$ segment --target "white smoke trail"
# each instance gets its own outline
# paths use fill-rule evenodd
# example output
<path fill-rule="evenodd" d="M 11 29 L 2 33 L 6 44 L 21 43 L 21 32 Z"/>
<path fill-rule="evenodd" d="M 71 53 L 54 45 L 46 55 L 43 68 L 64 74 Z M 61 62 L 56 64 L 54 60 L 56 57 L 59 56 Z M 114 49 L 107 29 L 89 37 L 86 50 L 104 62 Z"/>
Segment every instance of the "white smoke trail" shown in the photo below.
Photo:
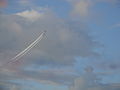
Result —
<path fill-rule="evenodd" d="M 8 62 L 7 63 L 7 64 L 12 63 L 18 60 L 22 57 L 28 52 L 41 41 L 44 36 L 46 32 L 45 30 L 37 39 L 33 42 L 25 49 L 18 54 L 14 57 Z"/>

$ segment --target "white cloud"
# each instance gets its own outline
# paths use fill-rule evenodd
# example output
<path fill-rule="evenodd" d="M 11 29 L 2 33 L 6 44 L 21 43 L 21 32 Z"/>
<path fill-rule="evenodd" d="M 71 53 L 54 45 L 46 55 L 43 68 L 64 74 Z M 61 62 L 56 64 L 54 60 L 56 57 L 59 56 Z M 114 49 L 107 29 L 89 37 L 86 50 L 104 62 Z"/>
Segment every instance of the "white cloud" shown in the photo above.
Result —
<path fill-rule="evenodd" d="M 27 19 L 32 21 L 36 21 L 38 19 L 43 17 L 44 15 L 44 13 L 42 11 L 41 13 L 34 10 L 26 10 L 28 11 L 21 12 L 16 14 L 16 15 L 21 16 Z"/>

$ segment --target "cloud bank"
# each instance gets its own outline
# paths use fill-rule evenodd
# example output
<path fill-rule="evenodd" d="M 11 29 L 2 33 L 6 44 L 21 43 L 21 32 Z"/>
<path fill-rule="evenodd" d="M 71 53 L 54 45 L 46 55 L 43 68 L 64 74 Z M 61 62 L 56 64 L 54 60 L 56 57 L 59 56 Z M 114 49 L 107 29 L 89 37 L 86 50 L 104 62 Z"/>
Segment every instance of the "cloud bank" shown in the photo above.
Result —
<path fill-rule="evenodd" d="M 0 65 L 5 64 L 0 70 L 1 71 L 0 76 L 1 80 L 5 81 L 6 83 L 11 80 L 14 80 L 22 78 L 30 80 L 36 80 L 34 81 L 44 82 L 49 83 L 47 82 L 63 85 L 70 85 L 73 80 L 77 76 L 74 71 L 70 73 L 67 69 L 65 72 L 57 72 L 61 69 L 58 68 L 57 71 L 53 71 L 47 70 L 45 71 L 39 68 L 46 65 L 47 69 L 51 67 L 72 67 L 73 67 L 75 62 L 76 62 L 75 57 L 79 56 L 84 57 L 90 57 L 95 56 L 98 54 L 92 49 L 96 48 L 98 43 L 94 41 L 92 37 L 90 36 L 89 31 L 86 25 L 85 25 L 81 22 L 69 21 L 61 19 L 54 14 L 53 12 L 48 9 L 44 9 L 43 11 L 28 10 L 11 15 L 7 15 L 3 14 L 0 15 L 0 42 Z M 32 42 L 38 37 L 43 30 L 47 30 L 47 37 L 42 40 L 38 45 L 22 58 L 21 57 L 20 61 L 12 64 L 7 65 L 6 62 L 7 62 L 18 53 L 23 50 Z M 37 69 L 36 71 L 32 71 L 31 69 Z M 29 70 L 27 69 L 31 67 L 33 67 Z"/>
<path fill-rule="evenodd" d="M 56 85 L 65 85 L 70 86 L 70 90 L 117 90 L 116 89 L 111 89 L 111 86 L 107 85 L 105 87 L 97 82 L 97 76 L 92 72 L 87 72 L 87 74 L 83 75 L 77 75 L 79 74 L 70 68 L 73 67 L 76 62 L 76 57 L 84 57 L 82 58 L 96 57 L 100 55 L 94 50 L 98 46 L 99 46 L 98 42 L 96 42 L 90 34 L 87 25 L 79 21 L 65 20 L 58 17 L 53 12 L 48 9 L 44 9 L 43 11 L 29 10 L 21 12 L 20 12 L 10 15 L 1 14 L 0 17 L 0 50 L 0 65 L 1 65 L 7 62 L 18 53 L 23 50 L 32 42 L 39 36 L 42 31 L 47 30 L 47 37 L 42 40 L 38 45 L 22 58 L 21 57 L 20 61 L 9 65 L 5 65 L 4 67 L 0 68 L 0 79 L 2 83 L 8 84 L 8 88 L 12 84 L 13 86 L 11 90 L 13 90 L 20 87 L 22 82 L 17 85 L 19 86 L 15 85 L 18 83 L 12 83 L 17 80 L 24 79 L 29 81 L 31 80 L 36 81 L 42 83 L 47 83 Z M 87 15 L 89 6 L 90 5 L 88 1 L 80 1 L 80 3 L 75 3 L 79 5 L 75 7 L 74 6 L 74 11 L 79 14 L 83 16 Z M 4 90 L 4 84 L 0 85 Z M 70 67 L 69 68 L 65 70 L 66 67 Z M 53 68 L 57 68 L 54 71 Z M 45 67 L 45 70 L 42 68 Z M 49 69 L 51 68 L 52 70 Z"/>
<path fill-rule="evenodd" d="M 42 41 L 38 46 L 31 51 L 31 55 L 25 57 L 22 59 L 29 59 L 29 62 L 32 61 L 36 62 L 43 65 L 46 64 L 55 64 L 55 63 L 59 65 L 69 65 L 74 64 L 75 60 L 74 58 L 78 56 L 85 57 L 93 56 L 96 54 L 93 50 L 97 43 L 93 40 L 92 39 L 90 35 L 88 35 L 88 32 L 85 27 L 82 23 L 74 23 L 74 21 L 71 21 L 69 24 L 68 22 L 58 18 L 51 12 L 50 11 L 40 14 L 42 13 L 37 12 L 32 10 L 33 11 L 27 11 L 19 13 L 9 16 L 1 15 L 2 20 L 1 24 L 1 54 L 4 54 L 6 50 L 8 54 L 8 57 L 11 51 L 12 51 L 14 55 L 17 49 L 22 49 L 28 45 L 29 45 L 29 42 L 33 41 L 43 30 L 47 30 L 47 38 Z M 2 39 L 3 37 L 4 39 L 3 41 Z M 7 43 L 9 43 L 9 47 L 8 45 Z M 2 50 L 3 48 L 3 52 Z M 31 57 L 31 61 L 30 59 Z"/>

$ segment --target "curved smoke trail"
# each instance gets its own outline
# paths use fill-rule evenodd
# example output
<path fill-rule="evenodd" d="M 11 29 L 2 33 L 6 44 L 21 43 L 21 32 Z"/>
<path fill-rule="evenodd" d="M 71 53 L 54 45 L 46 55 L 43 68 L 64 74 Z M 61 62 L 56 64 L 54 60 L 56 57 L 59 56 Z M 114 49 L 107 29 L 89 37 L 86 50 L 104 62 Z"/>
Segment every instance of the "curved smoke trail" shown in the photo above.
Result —
<path fill-rule="evenodd" d="M 39 37 L 26 48 L 14 57 L 8 62 L 6 64 L 12 63 L 17 61 L 18 60 L 22 57 L 28 52 L 35 46 L 40 42 L 45 35 L 46 31 L 44 31 Z"/>

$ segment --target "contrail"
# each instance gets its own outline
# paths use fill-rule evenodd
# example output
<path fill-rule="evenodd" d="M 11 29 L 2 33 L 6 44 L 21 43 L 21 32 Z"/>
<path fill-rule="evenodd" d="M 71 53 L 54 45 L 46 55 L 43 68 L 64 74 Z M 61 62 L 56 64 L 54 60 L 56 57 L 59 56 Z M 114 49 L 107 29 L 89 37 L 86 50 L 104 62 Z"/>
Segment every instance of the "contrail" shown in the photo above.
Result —
<path fill-rule="evenodd" d="M 26 48 L 14 57 L 8 62 L 7 63 L 7 64 L 15 62 L 21 58 L 22 57 L 28 52 L 35 46 L 40 42 L 45 35 L 46 31 L 44 31 L 39 37 Z"/>

